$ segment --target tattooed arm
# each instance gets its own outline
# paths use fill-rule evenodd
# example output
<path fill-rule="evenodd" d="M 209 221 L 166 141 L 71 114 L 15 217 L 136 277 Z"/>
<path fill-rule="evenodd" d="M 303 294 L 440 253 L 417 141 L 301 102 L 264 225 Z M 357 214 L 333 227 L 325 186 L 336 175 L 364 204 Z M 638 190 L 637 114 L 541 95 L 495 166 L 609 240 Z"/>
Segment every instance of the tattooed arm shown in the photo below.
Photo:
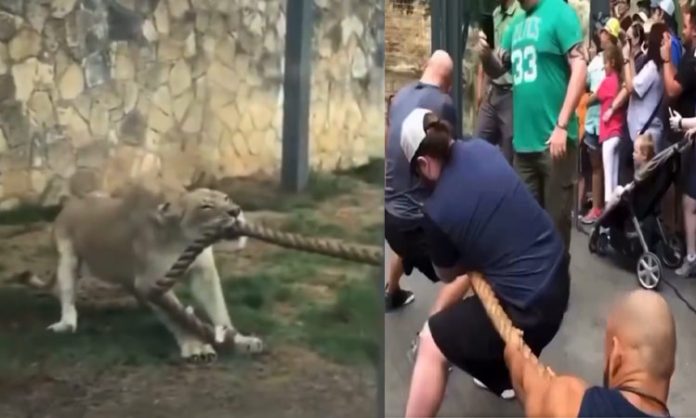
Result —
<path fill-rule="evenodd" d="M 487 76 L 492 79 L 498 78 L 510 70 L 511 66 L 510 53 L 503 49 L 497 49 L 495 53 L 489 49 L 480 55 L 482 66 Z"/>
<path fill-rule="evenodd" d="M 563 127 L 567 126 L 568 122 L 575 111 L 584 92 L 587 70 L 587 52 L 583 43 L 578 43 L 567 52 L 566 56 L 570 69 L 571 73 L 564 101 L 560 112 L 558 116 L 558 124 Z"/>

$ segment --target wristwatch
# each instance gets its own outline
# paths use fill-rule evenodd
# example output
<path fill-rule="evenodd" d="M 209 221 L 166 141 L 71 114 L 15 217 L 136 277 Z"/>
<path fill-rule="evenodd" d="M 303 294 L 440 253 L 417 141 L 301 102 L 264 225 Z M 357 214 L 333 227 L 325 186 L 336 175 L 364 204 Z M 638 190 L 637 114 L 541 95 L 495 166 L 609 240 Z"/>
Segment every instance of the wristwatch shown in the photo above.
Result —
<path fill-rule="evenodd" d="M 556 128 L 566 131 L 564 130 L 567 130 L 567 124 L 565 125 L 559 124 L 561 123 L 557 121 L 556 124 Z"/>

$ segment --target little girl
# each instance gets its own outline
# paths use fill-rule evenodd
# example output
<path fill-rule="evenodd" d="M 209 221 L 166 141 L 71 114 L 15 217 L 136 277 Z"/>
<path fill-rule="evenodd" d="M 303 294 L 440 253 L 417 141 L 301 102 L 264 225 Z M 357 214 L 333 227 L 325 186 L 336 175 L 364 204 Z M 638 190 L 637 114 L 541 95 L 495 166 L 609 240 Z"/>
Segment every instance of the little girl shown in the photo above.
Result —
<path fill-rule="evenodd" d="M 633 157 L 635 166 L 635 171 L 637 172 L 643 168 L 655 155 L 654 144 L 653 137 L 649 134 L 637 135 L 634 145 Z M 624 188 L 621 186 L 617 186 L 614 190 L 612 197 L 608 204 L 613 206 L 619 200 Z"/>
<path fill-rule="evenodd" d="M 595 94 L 589 98 L 593 101 L 599 101 L 601 114 L 599 130 L 599 141 L 602 147 L 602 159 L 604 170 L 604 190 L 605 202 L 610 202 L 618 183 L 619 171 L 619 145 L 625 119 L 625 108 L 614 109 L 612 105 L 620 90 L 623 64 L 623 56 L 619 47 L 611 44 L 604 51 L 604 62 L 606 75 Z"/>
<path fill-rule="evenodd" d="M 655 153 L 654 146 L 654 142 L 651 134 L 644 134 L 636 137 L 634 144 L 634 149 L 633 156 L 635 167 L 636 172 L 641 169 L 642 169 L 644 165 L 654 157 Z"/>

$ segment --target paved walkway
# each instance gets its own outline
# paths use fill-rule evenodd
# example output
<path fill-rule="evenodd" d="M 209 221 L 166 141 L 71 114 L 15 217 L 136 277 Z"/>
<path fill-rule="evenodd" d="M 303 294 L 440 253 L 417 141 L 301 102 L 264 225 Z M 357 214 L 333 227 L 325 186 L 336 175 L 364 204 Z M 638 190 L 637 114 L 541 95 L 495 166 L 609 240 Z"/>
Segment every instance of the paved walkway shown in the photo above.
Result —
<path fill-rule="evenodd" d="M 571 267 L 572 283 L 570 307 L 561 330 L 552 343 L 542 354 L 542 360 L 559 373 L 573 373 L 595 384 L 601 384 L 603 369 L 603 334 L 605 313 L 612 298 L 620 292 L 637 288 L 638 284 L 634 273 L 620 267 L 610 259 L 600 259 L 588 253 L 586 235 L 575 232 L 572 238 L 571 250 L 572 256 Z M 404 287 L 415 291 L 416 301 L 404 310 L 386 315 L 385 324 L 385 417 L 403 417 L 410 382 L 411 368 L 407 353 L 411 341 L 424 322 L 438 288 L 421 275 L 415 274 L 402 280 Z M 663 284 L 661 292 L 667 298 L 673 309 L 677 324 L 678 339 L 677 368 L 672 384 L 669 405 L 673 416 L 693 416 L 696 408 L 696 317 L 675 294 L 671 288 Z M 441 417 L 488 416 L 520 416 L 523 412 L 516 402 L 503 401 L 475 387 L 468 375 L 456 369 L 451 375 L 448 390 L 440 413 Z M 668 277 L 691 303 L 696 306 L 696 280 L 675 278 L 671 273 Z"/>

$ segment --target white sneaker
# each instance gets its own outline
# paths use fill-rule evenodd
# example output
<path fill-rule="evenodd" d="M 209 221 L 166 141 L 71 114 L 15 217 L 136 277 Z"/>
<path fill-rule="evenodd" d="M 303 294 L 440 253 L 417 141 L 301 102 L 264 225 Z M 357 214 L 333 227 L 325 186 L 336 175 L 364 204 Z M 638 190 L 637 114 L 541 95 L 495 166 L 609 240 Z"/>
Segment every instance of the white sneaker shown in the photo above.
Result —
<path fill-rule="evenodd" d="M 505 400 L 511 400 L 515 398 L 515 393 L 513 389 L 507 389 L 502 392 L 503 393 L 498 394 L 499 397 Z M 491 391 L 490 390 L 490 389 L 479 380 L 475 378 L 473 380 L 474 384 L 480 388 Z"/>

